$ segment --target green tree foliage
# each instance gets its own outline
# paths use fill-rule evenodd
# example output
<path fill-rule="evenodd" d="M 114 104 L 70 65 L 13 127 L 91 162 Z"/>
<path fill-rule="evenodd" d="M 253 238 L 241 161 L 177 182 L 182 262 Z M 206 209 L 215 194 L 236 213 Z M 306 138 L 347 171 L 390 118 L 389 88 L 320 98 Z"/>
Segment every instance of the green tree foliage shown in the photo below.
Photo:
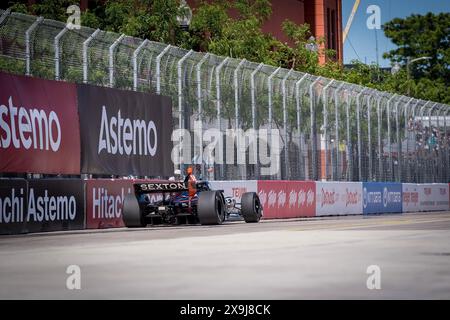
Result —
<path fill-rule="evenodd" d="M 412 59 L 425 56 L 430 57 L 430 60 L 424 60 L 413 64 L 410 69 L 415 78 L 444 79 L 448 85 L 450 78 L 450 13 L 443 13 L 437 14 L 429 13 L 425 15 L 412 15 L 404 19 L 396 18 L 387 23 L 383 26 L 385 34 L 393 43 L 397 45 L 397 48 L 384 54 L 385 58 L 406 64 L 408 58 Z"/>
<path fill-rule="evenodd" d="M 287 68 L 370 87 L 383 91 L 387 91 L 411 96 L 422 99 L 450 103 L 448 89 L 450 78 L 450 48 L 449 44 L 450 26 L 450 13 L 415 15 L 402 19 L 397 18 L 383 25 L 385 34 L 399 47 L 388 52 L 383 56 L 394 62 L 399 62 L 404 66 L 398 74 L 392 75 L 386 71 L 382 71 L 375 65 L 367 65 L 357 61 L 352 62 L 352 68 L 345 69 L 333 59 L 335 51 L 326 49 L 325 39 L 321 38 L 312 40 L 309 24 L 298 25 L 286 19 L 281 28 L 289 39 L 289 44 L 283 43 L 271 35 L 262 32 L 262 26 L 272 14 L 271 0 L 236 0 L 232 1 L 220 0 L 199 0 L 193 14 L 189 30 L 185 31 L 178 25 L 177 16 L 184 14 L 179 8 L 180 0 L 98 0 L 96 5 L 90 5 L 90 9 L 82 13 L 81 19 L 82 25 L 179 46 L 189 49 L 217 54 Z M 66 8 L 74 2 L 70 0 L 43 0 L 29 7 L 18 1 L 10 2 L 14 11 L 44 16 L 46 18 L 67 21 Z M 412 59 L 428 55 L 431 60 L 424 60 L 411 64 L 411 78 L 407 78 L 406 65 L 408 58 Z M 319 64 L 319 55 L 325 55 L 327 63 Z M 319 49 L 315 52 L 306 48 L 313 45 Z"/>

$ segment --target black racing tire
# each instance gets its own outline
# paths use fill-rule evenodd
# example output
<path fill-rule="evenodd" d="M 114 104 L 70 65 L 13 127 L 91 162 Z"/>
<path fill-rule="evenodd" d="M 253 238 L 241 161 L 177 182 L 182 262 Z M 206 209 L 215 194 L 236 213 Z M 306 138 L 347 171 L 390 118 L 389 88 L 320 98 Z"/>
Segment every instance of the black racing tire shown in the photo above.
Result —
<path fill-rule="evenodd" d="M 201 225 L 216 225 L 221 224 L 225 219 L 225 208 L 224 199 L 220 191 L 203 191 L 199 193 L 197 205 L 197 214 L 199 221 Z"/>
<path fill-rule="evenodd" d="M 259 222 L 262 216 L 262 206 L 258 195 L 254 192 L 247 192 L 242 195 L 241 202 L 241 214 L 244 219 L 246 223 L 255 223 Z"/>
<path fill-rule="evenodd" d="M 140 207 L 135 195 L 133 194 L 128 194 L 124 197 L 124 201 L 122 211 L 122 215 L 125 226 L 129 228 L 141 227 L 145 227 L 147 224 L 144 217 L 141 213 Z"/>

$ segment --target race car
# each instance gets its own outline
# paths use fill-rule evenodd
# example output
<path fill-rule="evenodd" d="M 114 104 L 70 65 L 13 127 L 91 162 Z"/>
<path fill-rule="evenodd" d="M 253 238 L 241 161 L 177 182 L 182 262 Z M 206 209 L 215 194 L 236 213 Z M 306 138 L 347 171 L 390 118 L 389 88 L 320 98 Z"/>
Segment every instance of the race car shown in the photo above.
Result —
<path fill-rule="evenodd" d="M 195 194 L 193 195 L 186 182 L 168 181 L 134 183 L 134 189 L 135 193 L 125 196 L 122 213 L 125 226 L 130 228 L 135 227 L 144 227 L 149 224 L 153 225 L 160 224 L 187 224 L 218 225 L 229 219 L 231 215 L 239 215 L 248 223 L 254 223 L 259 222 L 263 214 L 262 205 L 256 192 L 249 192 L 242 194 L 241 203 L 237 203 L 233 198 L 224 196 L 223 190 L 212 190 L 209 183 L 206 181 L 195 182 Z"/>

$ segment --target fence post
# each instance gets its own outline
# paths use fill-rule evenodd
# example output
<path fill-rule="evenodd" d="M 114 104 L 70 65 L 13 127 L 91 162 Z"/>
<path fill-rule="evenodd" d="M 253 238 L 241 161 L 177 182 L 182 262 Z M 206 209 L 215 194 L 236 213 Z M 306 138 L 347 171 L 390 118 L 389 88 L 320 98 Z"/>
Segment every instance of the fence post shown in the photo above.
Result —
<path fill-rule="evenodd" d="M 272 100 L 272 78 L 278 73 L 281 68 L 282 67 L 278 67 L 274 72 L 270 74 L 267 80 L 268 90 L 268 115 L 269 131 L 272 127 L 272 115 L 273 111 Z M 269 140 L 270 142 L 270 137 Z"/>
<path fill-rule="evenodd" d="M 246 59 L 242 59 L 239 63 L 237 67 L 235 68 L 233 76 L 234 86 L 235 109 L 235 126 L 236 132 L 237 132 L 239 125 L 239 89 L 238 72 L 246 61 Z M 240 139 L 240 134 L 237 134 L 236 139 L 236 144 L 237 160 L 241 156 L 240 153 L 239 147 L 241 142 Z M 240 163 L 238 163 L 238 167 L 240 168 L 240 173 L 241 179 L 245 179 L 246 174 L 245 170 L 246 166 Z M 245 154 L 244 156 L 244 161 L 245 159 Z"/>
<path fill-rule="evenodd" d="M 255 81 L 255 77 L 256 73 L 260 71 L 264 64 L 260 63 L 257 67 L 251 74 L 251 99 L 252 121 L 252 127 L 254 131 L 255 138 L 253 142 L 255 144 L 253 149 L 254 151 L 254 159 L 256 163 L 255 166 L 255 179 L 258 180 L 259 178 L 259 163 L 257 155 L 258 155 L 258 145 L 256 137 L 256 110 Z"/>
<path fill-rule="evenodd" d="M 55 80 L 59 80 L 59 64 L 60 60 L 59 53 L 59 41 L 60 39 L 68 30 L 67 26 L 66 26 L 56 35 L 54 39 L 55 63 Z"/>
<path fill-rule="evenodd" d="M 435 108 L 437 105 L 437 103 L 434 103 L 432 107 L 429 109 L 428 118 L 429 126 L 429 130 L 430 140 L 433 136 L 432 123 L 431 119 L 432 113 Z M 430 169 L 430 173 L 432 181 L 430 182 L 436 182 L 435 179 L 435 165 L 433 164 Z M 429 143 L 429 149 L 428 147 L 429 152 L 430 160 L 434 158 L 432 156 L 433 154 L 433 150 L 431 150 L 435 147 L 430 144 L 432 143 Z M 435 158 L 434 161 L 436 160 Z"/>
<path fill-rule="evenodd" d="M 328 180 L 328 127 L 328 100 L 327 89 L 333 84 L 335 80 L 333 78 L 323 89 L 323 125 L 324 129 L 323 133 L 324 137 L 324 151 L 325 155 L 324 156 L 325 176 L 325 180 Z"/>
<path fill-rule="evenodd" d="M 286 82 L 291 73 L 292 73 L 293 69 L 290 69 L 288 73 L 285 76 L 282 81 L 282 85 L 283 105 L 283 119 L 284 135 L 284 139 L 285 147 L 284 145 L 285 163 L 285 180 L 288 180 L 290 176 L 289 169 L 289 146 L 288 142 L 287 125 L 287 111 Z"/>
<path fill-rule="evenodd" d="M 352 147 L 352 143 L 350 133 L 350 103 L 351 103 L 350 99 L 350 95 L 347 90 L 346 101 L 346 126 L 347 152 L 348 163 L 347 168 L 347 181 L 353 181 L 353 162 Z M 350 89 L 354 86 L 350 85 Z"/>
<path fill-rule="evenodd" d="M 183 107 L 182 76 L 182 69 L 184 61 L 193 53 L 193 50 L 189 50 L 177 63 L 178 95 L 178 102 L 179 124 L 179 130 L 183 129 Z M 184 143 L 179 143 L 179 153 L 180 169 L 182 173 L 183 171 L 183 163 L 181 162 L 182 144 Z M 190 158 L 189 161 L 191 160 Z"/>
<path fill-rule="evenodd" d="M 438 174 L 438 181 L 436 182 L 445 182 L 443 178 L 445 175 L 444 171 L 446 171 L 445 165 L 446 165 L 444 160 L 442 159 L 443 153 L 441 146 L 440 139 L 442 142 L 442 137 L 440 133 L 441 129 L 440 128 L 440 120 L 441 114 L 444 108 L 444 104 L 439 104 L 440 106 L 438 109 L 437 118 L 436 116 L 437 122 L 437 140 L 439 156 L 436 160 L 437 160 Z"/>
<path fill-rule="evenodd" d="M 445 153 L 446 177 L 446 181 L 450 181 L 450 171 L 448 167 L 449 161 L 449 154 L 448 152 L 450 140 L 448 135 L 447 132 L 447 123 L 448 113 L 450 113 L 450 107 L 449 109 L 447 105 L 447 109 L 445 113 L 444 114 L 444 121 L 445 141 L 444 140 Z"/>
<path fill-rule="evenodd" d="M 383 165 L 382 158 L 383 152 L 381 135 L 382 121 L 381 101 L 383 97 L 379 96 L 377 100 L 377 133 L 378 153 L 378 174 L 377 181 L 383 181 Z"/>
<path fill-rule="evenodd" d="M 368 126 L 367 130 L 368 138 L 368 181 L 372 181 L 372 147 L 371 126 L 371 95 L 367 95 L 366 99 L 367 111 L 367 120 Z M 372 93 L 374 92 L 373 90 Z"/>
<path fill-rule="evenodd" d="M 138 67 L 137 58 L 139 53 L 149 41 L 150 40 L 146 39 L 138 46 L 138 48 L 134 50 L 133 55 L 132 62 L 133 60 L 133 90 L 136 91 L 137 91 L 138 83 Z"/>
<path fill-rule="evenodd" d="M 44 18 L 42 17 L 38 17 L 34 23 L 26 30 L 25 35 L 26 41 L 25 39 L 26 45 L 26 75 L 29 76 L 31 75 L 30 68 L 31 51 L 30 44 L 30 40 L 31 32 L 42 22 Z"/>
<path fill-rule="evenodd" d="M 388 142 L 389 162 L 389 180 L 387 181 L 393 181 L 393 162 L 392 158 L 391 139 L 391 132 L 390 113 L 390 104 L 393 99 L 398 95 L 396 94 L 395 94 L 391 96 L 387 103 L 387 115 L 388 135 Z"/>
<path fill-rule="evenodd" d="M 417 152 L 417 135 L 416 116 L 416 110 L 419 106 L 419 104 L 421 100 L 417 99 L 413 109 L 413 114 L 412 119 L 413 117 L 413 127 L 414 147 L 414 177 L 413 182 L 419 183 L 419 158 Z"/>
<path fill-rule="evenodd" d="M 88 81 L 88 57 L 87 53 L 88 47 L 89 44 L 100 31 L 100 29 L 96 29 L 83 43 L 83 83 L 87 83 Z"/>
<path fill-rule="evenodd" d="M 405 120 L 404 127 L 404 134 L 406 141 L 406 155 L 407 159 L 406 164 L 406 176 L 404 181 L 402 182 L 410 182 L 411 169 L 410 166 L 409 145 L 408 124 L 409 126 L 408 114 L 408 110 L 410 107 L 411 103 L 414 99 L 415 98 L 410 98 L 406 104 L 404 108 L 404 122 Z"/>
<path fill-rule="evenodd" d="M 339 122 L 340 118 L 339 111 L 339 105 L 338 94 L 341 89 L 345 84 L 343 81 L 336 89 L 334 93 L 335 111 L 335 141 L 336 149 L 336 171 L 335 173 L 333 168 L 333 178 L 335 181 L 339 181 L 341 176 L 341 173 L 339 169 L 339 163 L 340 159 L 339 152 L 340 152 L 339 148 L 340 144 L 339 129 Z"/>
<path fill-rule="evenodd" d="M 199 121 L 202 121 L 202 91 L 201 72 L 201 68 L 204 63 L 209 57 L 210 53 L 206 53 L 198 63 L 197 62 L 196 69 L 197 90 L 197 100 L 199 117 Z M 158 57 L 164 54 L 164 51 L 158 56 Z M 164 50 L 168 49 L 166 47 Z M 170 46 L 171 45 L 167 46 L 170 47 Z"/>
<path fill-rule="evenodd" d="M 396 116 L 396 131 L 397 151 L 397 172 L 398 172 L 397 176 L 394 176 L 397 182 L 401 182 L 402 166 L 402 161 L 401 152 L 402 148 L 401 144 L 402 144 L 400 137 L 400 130 L 399 125 L 400 127 L 399 114 L 399 104 L 401 103 L 402 99 L 402 97 L 400 100 L 396 102 L 395 108 Z"/>
<path fill-rule="evenodd" d="M 110 87 L 114 87 L 114 51 L 117 46 L 122 40 L 125 36 L 125 34 L 121 34 L 113 43 L 109 48 L 109 83 Z"/>
<path fill-rule="evenodd" d="M 268 136 L 268 145 L 270 145 L 271 137 L 271 132 L 273 121 L 273 113 L 272 94 L 273 90 L 272 89 L 272 79 L 278 72 L 281 68 L 282 67 L 278 67 L 275 71 L 270 74 L 267 80 L 268 92 L 268 125 L 269 125 L 267 138 Z M 269 179 L 273 179 L 271 175 Z"/>
<path fill-rule="evenodd" d="M 229 58 L 230 57 L 226 57 L 219 65 L 216 69 L 216 100 L 217 112 L 217 121 L 218 129 L 221 133 L 222 132 L 221 127 L 221 95 L 220 74 L 221 70 L 226 63 L 228 62 Z M 219 147 L 220 153 L 219 158 L 221 161 L 219 168 L 220 178 L 223 179 L 224 177 L 224 162 L 223 147 L 224 147 L 220 141 L 219 143 Z M 220 139 L 221 142 L 225 139 Z"/>
<path fill-rule="evenodd" d="M 424 179 L 421 179 L 423 178 L 419 176 L 419 172 L 421 172 L 423 176 L 424 177 L 425 177 L 426 173 L 424 172 L 424 168 L 420 169 L 421 165 L 421 164 L 423 161 L 423 159 L 419 159 L 418 155 L 416 155 L 417 161 L 417 167 L 418 183 L 423 182 L 424 182 Z M 424 110 L 430 102 L 431 101 L 426 101 L 424 105 L 420 108 L 419 115 L 422 126 L 424 125 L 423 122 L 424 122 L 423 120 Z M 425 144 L 426 142 L 424 139 L 423 143 Z M 424 148 L 423 144 L 422 147 L 423 148 Z M 423 155 L 423 151 L 421 154 Z M 420 161 L 420 166 L 419 164 Z"/>
<path fill-rule="evenodd" d="M 297 118 L 296 116 L 297 124 L 298 135 L 299 141 L 298 140 L 299 147 L 298 145 L 299 151 L 299 178 L 300 180 L 304 180 L 306 175 L 302 174 L 304 171 L 303 160 L 302 147 L 301 126 L 301 106 L 300 87 L 301 83 L 305 80 L 308 75 L 309 74 L 304 74 L 301 78 L 301 79 L 297 81 L 295 85 L 296 95 L 296 108 Z"/>
<path fill-rule="evenodd" d="M 202 91 L 201 72 L 201 68 L 205 61 L 209 58 L 210 54 L 206 53 L 197 64 L 196 67 L 197 92 L 198 116 L 198 120 L 203 124 L 202 107 Z M 203 162 L 203 132 L 200 132 L 199 141 L 200 146 L 198 152 L 198 158 L 196 154 L 196 158 L 200 159 L 201 171 L 201 175 L 206 177 Z M 170 44 L 157 56 L 157 90 L 160 90 L 160 75 L 160 62 L 161 58 L 170 47 Z"/>
<path fill-rule="evenodd" d="M 318 180 L 318 174 L 317 172 L 318 166 L 316 158 L 317 156 L 317 143 L 316 132 L 315 109 L 315 95 L 313 90 L 315 85 L 320 81 L 322 77 L 318 77 L 314 82 L 312 82 L 309 88 L 310 98 L 310 136 L 312 152 L 312 162 L 313 180 Z"/>
<path fill-rule="evenodd" d="M 168 52 L 171 47 L 171 45 L 167 45 L 163 50 L 156 58 L 156 93 L 159 94 L 161 93 L 161 68 L 160 63 L 163 56 Z"/>
<path fill-rule="evenodd" d="M 358 180 L 362 181 L 363 180 L 362 169 L 362 149 L 361 151 L 362 145 L 361 136 L 360 115 L 360 98 L 362 94 L 366 91 L 366 87 L 357 95 L 356 102 L 357 102 L 356 107 L 357 127 L 357 134 L 358 154 Z"/>

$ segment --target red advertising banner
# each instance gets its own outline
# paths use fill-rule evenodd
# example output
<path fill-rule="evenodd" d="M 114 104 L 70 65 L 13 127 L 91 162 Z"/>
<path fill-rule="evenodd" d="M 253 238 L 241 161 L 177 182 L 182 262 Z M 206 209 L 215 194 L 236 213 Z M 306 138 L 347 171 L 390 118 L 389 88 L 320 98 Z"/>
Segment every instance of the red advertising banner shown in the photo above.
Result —
<path fill-rule="evenodd" d="M 118 227 L 123 227 L 122 213 L 123 201 L 126 194 L 134 192 L 133 187 L 134 180 L 98 179 L 86 181 L 86 229 L 98 229 Z"/>
<path fill-rule="evenodd" d="M 283 218 L 306 217 L 310 217 L 315 216 L 316 197 L 315 194 L 315 182 L 291 181 L 272 181 L 258 180 L 258 193 L 264 209 L 264 218 Z"/>
<path fill-rule="evenodd" d="M 77 96 L 76 85 L 68 83 L 21 76 L 0 72 L 0 172 L 21 172 L 59 174 L 80 174 L 80 145 L 79 122 L 77 107 Z"/>

